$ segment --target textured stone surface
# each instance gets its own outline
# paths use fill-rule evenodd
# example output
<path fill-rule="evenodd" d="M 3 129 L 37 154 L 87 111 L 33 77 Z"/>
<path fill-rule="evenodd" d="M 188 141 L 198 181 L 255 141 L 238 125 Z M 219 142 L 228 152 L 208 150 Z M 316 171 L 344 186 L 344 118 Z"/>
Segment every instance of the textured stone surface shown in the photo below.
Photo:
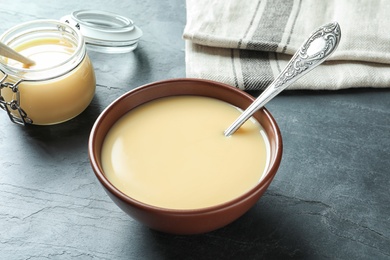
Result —
<path fill-rule="evenodd" d="M 165 259 L 218 259 L 230 258 L 253 259 L 267 258 L 332 259 L 390 259 L 390 90 L 363 89 L 332 92 L 285 92 L 267 106 L 278 122 L 284 139 L 284 153 L 280 169 L 269 189 L 257 204 L 244 216 L 227 227 L 207 234 L 192 236 L 174 236 L 153 231 L 134 221 L 113 204 L 104 192 L 90 168 L 87 153 L 87 139 L 93 123 L 101 111 L 117 97 L 133 88 L 156 80 L 185 77 L 185 60 L 184 43 L 181 37 L 185 22 L 185 2 L 181 0 L 169 1 L 146 0 L 142 1 L 43 1 L 1 0 L 0 32 L 21 22 L 45 18 L 56 19 L 77 9 L 103 9 L 131 17 L 145 32 L 136 52 L 123 55 L 112 55 L 90 52 L 90 56 L 94 64 L 98 83 L 96 96 L 87 110 L 78 117 L 64 124 L 44 127 L 33 126 L 23 127 L 13 125 L 4 113 L 0 113 L 0 259 Z"/>

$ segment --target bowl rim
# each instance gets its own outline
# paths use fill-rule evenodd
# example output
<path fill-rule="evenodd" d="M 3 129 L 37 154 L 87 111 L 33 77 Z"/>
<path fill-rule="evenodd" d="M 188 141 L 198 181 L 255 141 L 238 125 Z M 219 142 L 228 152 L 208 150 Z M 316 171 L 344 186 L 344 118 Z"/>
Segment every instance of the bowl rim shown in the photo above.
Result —
<path fill-rule="evenodd" d="M 99 165 L 97 156 L 94 149 L 97 131 L 102 122 L 119 102 L 131 95 L 144 89 L 159 85 L 180 82 L 195 82 L 208 84 L 224 88 L 228 88 L 228 90 L 251 100 L 255 100 L 255 98 L 242 90 L 223 83 L 210 80 L 194 78 L 176 78 L 174 79 L 162 80 L 149 83 L 139 86 L 121 95 L 108 105 L 100 114 L 96 120 L 91 130 L 88 142 L 88 152 L 90 163 L 94 172 L 100 183 L 104 188 L 122 201 L 132 205 L 132 207 L 145 211 L 154 212 L 161 214 L 194 215 L 208 213 L 223 210 L 231 207 L 251 197 L 264 186 L 269 184 L 274 177 L 280 165 L 282 156 L 283 146 L 280 130 L 275 120 L 269 111 L 264 107 L 260 109 L 265 115 L 270 122 L 270 126 L 275 136 L 275 145 L 276 149 L 274 163 L 269 165 L 269 168 L 266 172 L 266 176 L 259 181 L 255 186 L 239 196 L 226 202 L 202 208 L 188 209 L 174 209 L 156 206 L 145 203 L 129 196 L 124 193 L 117 188 L 106 178 L 102 168 Z"/>

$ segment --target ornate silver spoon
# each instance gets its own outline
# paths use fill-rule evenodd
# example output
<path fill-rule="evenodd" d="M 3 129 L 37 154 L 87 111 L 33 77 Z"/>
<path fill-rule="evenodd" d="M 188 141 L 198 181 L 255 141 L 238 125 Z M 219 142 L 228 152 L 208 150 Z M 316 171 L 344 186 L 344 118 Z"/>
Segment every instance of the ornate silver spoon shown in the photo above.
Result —
<path fill-rule="evenodd" d="M 336 21 L 325 25 L 316 30 L 303 44 L 294 55 L 285 68 L 276 78 L 261 94 L 224 132 L 224 136 L 229 136 L 236 132 L 254 113 L 283 90 L 326 60 L 334 51 L 338 46 L 341 36 L 341 32 L 339 24 Z"/>

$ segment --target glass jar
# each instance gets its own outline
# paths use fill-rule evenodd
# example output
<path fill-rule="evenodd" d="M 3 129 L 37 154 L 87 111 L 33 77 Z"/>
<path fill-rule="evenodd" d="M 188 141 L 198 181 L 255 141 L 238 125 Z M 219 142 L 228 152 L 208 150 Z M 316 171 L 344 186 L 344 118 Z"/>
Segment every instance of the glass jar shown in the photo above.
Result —
<path fill-rule="evenodd" d="M 95 75 L 92 64 L 86 52 L 86 45 L 83 37 L 78 29 L 68 24 L 54 20 L 38 20 L 18 25 L 8 30 L 0 37 L 0 41 L 23 54 L 29 51 L 32 55 L 25 55 L 36 61 L 37 67 L 25 68 L 19 63 L 0 56 L 0 107 L 5 110 L 13 122 L 23 124 L 47 125 L 60 123 L 71 119 L 80 114 L 90 103 L 95 93 L 96 83 Z M 46 59 L 42 66 L 38 66 L 41 62 L 41 57 Z"/>

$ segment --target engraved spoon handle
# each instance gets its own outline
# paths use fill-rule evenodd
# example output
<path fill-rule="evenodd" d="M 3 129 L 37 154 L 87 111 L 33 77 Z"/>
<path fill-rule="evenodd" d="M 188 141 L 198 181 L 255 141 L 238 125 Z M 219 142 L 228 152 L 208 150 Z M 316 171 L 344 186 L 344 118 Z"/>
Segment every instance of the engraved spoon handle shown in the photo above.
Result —
<path fill-rule="evenodd" d="M 240 128 L 254 113 L 287 87 L 319 65 L 327 59 L 334 51 L 338 46 L 341 36 L 341 32 L 339 24 L 336 21 L 325 25 L 317 29 L 303 44 L 294 55 L 285 68 L 267 88 L 262 93 L 224 132 L 224 136 L 230 136 Z"/>

